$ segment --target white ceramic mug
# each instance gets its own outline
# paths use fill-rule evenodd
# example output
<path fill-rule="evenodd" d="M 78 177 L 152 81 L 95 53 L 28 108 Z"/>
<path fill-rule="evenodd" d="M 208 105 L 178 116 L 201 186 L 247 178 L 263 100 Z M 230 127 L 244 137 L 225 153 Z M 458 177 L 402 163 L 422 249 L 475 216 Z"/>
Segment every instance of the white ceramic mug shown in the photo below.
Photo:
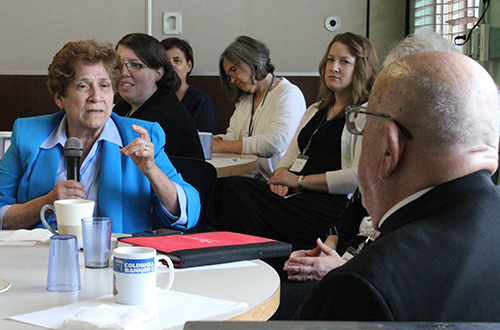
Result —
<path fill-rule="evenodd" d="M 156 270 L 161 259 L 167 262 L 170 273 L 167 285 L 160 290 L 169 290 L 172 286 L 174 279 L 174 269 L 172 261 L 166 255 L 156 255 L 156 250 L 152 248 L 142 247 L 120 247 L 113 250 L 113 298 L 116 303 L 135 305 L 138 304 L 146 304 L 155 303 L 155 297 L 158 290 L 156 283 Z"/>
<path fill-rule="evenodd" d="M 55 201 L 53 205 L 49 204 L 43 206 L 40 212 L 41 223 L 55 235 L 62 234 L 76 235 L 78 240 L 78 245 L 80 248 L 83 246 L 82 237 L 81 219 L 91 217 L 93 216 L 95 202 L 91 200 L 77 199 L 67 199 Z M 45 212 L 50 209 L 54 211 L 56 215 L 58 230 L 58 232 L 50 226 L 45 217 Z"/>

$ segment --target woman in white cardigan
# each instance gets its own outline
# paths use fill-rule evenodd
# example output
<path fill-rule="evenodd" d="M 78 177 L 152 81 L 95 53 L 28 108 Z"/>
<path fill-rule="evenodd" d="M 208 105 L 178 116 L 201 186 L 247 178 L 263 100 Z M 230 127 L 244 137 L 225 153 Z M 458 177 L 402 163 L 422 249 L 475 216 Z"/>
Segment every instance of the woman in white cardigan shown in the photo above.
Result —
<path fill-rule="evenodd" d="M 229 178 L 223 184 L 222 194 L 217 195 L 215 209 L 215 229 L 234 231 L 271 238 L 292 243 L 295 249 L 314 248 L 316 238 L 324 235 L 334 224 L 336 219 L 347 203 L 347 195 L 357 188 L 357 164 L 361 147 L 360 138 L 349 133 L 345 127 L 344 109 L 348 106 L 366 103 L 377 72 L 377 57 L 373 46 L 367 38 L 351 33 L 343 33 L 335 36 L 329 45 L 326 53 L 319 65 L 320 77 L 320 91 L 318 95 L 318 102 L 308 108 L 288 149 L 267 183 Z"/>
<path fill-rule="evenodd" d="M 259 157 L 257 170 L 258 176 L 268 180 L 279 161 L 284 154 L 293 136 L 306 109 L 304 96 L 298 87 L 292 84 L 287 79 L 274 76 L 274 67 L 270 61 L 270 51 L 263 43 L 248 36 L 239 36 L 220 56 L 219 67 L 221 82 L 236 104 L 235 110 L 231 118 L 226 134 L 217 135 L 214 140 L 213 151 L 246 154 L 253 154 Z"/>

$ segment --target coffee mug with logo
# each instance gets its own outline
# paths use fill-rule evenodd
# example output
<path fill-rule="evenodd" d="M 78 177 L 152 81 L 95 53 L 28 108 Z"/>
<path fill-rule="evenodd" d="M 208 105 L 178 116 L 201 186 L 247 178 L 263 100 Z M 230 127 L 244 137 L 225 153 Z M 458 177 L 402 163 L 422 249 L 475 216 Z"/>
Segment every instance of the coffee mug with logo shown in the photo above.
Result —
<path fill-rule="evenodd" d="M 55 201 L 53 205 L 49 204 L 43 206 L 40 212 L 41 223 L 55 235 L 64 234 L 73 235 L 77 236 L 78 241 L 78 245 L 80 248 L 83 246 L 82 235 L 81 219 L 91 217 L 93 216 L 94 208 L 94 201 L 81 199 L 67 199 Z M 55 212 L 57 221 L 58 232 L 51 227 L 47 221 L 45 215 L 46 211 L 50 209 Z"/>
<path fill-rule="evenodd" d="M 169 290 L 172 286 L 174 279 L 174 269 L 172 261 L 166 255 L 156 255 L 156 249 L 145 247 L 120 247 L 113 250 L 113 298 L 116 303 L 127 304 L 131 305 L 155 303 L 156 294 L 159 289 L 156 285 L 156 270 L 161 259 L 167 262 L 169 270 L 169 276 L 167 285 L 160 290 Z"/>

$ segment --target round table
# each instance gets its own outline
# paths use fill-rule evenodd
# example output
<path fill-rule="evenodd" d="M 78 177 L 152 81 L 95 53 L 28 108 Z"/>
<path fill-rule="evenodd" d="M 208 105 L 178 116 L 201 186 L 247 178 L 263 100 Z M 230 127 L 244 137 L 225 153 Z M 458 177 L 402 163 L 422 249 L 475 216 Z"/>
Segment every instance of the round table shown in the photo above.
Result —
<path fill-rule="evenodd" d="M 83 251 L 79 253 L 81 283 L 83 289 L 73 292 L 56 293 L 45 290 L 48 265 L 48 254 L 49 242 L 30 246 L 18 245 L 0 245 L 0 278 L 11 283 L 11 288 L 4 292 L 0 293 L 0 329 L 39 329 L 39 327 L 4 318 L 11 316 L 33 312 L 111 294 L 112 290 L 111 280 L 112 276 L 112 268 L 96 269 L 89 269 L 84 267 Z M 238 302 L 244 302 L 248 303 L 248 308 L 239 315 L 233 316 L 230 320 L 266 320 L 273 315 L 279 306 L 280 286 L 280 279 L 275 270 L 265 263 L 259 260 L 252 260 L 257 266 L 232 268 L 228 267 L 221 268 L 201 267 L 177 271 L 172 290 L 198 295 Z M 0 231 L 0 238 L 8 233 L 10 231 Z M 179 329 L 183 327 L 173 327 Z"/>

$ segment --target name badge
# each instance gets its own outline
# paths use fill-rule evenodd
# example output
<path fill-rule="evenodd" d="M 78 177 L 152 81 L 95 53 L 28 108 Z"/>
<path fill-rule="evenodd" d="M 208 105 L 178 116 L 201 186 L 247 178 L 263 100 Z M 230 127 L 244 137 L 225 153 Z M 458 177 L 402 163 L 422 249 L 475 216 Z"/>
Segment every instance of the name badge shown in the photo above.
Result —
<path fill-rule="evenodd" d="M 345 253 L 343 254 L 342 259 L 343 259 L 347 261 L 351 260 L 353 258 L 359 254 L 359 251 L 358 251 L 352 247 L 349 247 Z"/>
<path fill-rule="evenodd" d="M 343 254 L 342 259 L 348 261 L 350 260 L 359 254 L 363 248 L 364 248 L 373 241 L 372 237 L 370 236 L 368 236 L 365 241 L 359 244 L 357 249 L 356 249 L 353 247 L 352 246 L 348 248 L 346 252 Z"/>
<path fill-rule="evenodd" d="M 299 173 L 302 171 L 307 162 L 309 157 L 305 155 L 299 155 L 296 159 L 293 164 L 290 168 L 289 170 L 292 172 Z"/>

